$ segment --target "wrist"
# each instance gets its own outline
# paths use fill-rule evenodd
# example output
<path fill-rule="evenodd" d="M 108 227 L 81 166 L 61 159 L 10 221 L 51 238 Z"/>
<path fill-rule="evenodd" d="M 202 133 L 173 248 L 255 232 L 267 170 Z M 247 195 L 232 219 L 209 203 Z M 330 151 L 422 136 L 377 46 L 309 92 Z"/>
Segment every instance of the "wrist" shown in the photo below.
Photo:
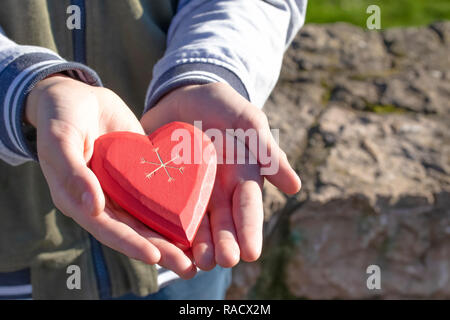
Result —
<path fill-rule="evenodd" d="M 49 76 L 39 81 L 30 92 L 27 97 L 25 106 L 24 115 L 24 122 L 31 125 L 36 128 L 37 124 L 37 113 L 38 105 L 43 93 L 44 93 L 55 84 L 62 81 L 75 80 L 61 73 L 56 73 Z"/>

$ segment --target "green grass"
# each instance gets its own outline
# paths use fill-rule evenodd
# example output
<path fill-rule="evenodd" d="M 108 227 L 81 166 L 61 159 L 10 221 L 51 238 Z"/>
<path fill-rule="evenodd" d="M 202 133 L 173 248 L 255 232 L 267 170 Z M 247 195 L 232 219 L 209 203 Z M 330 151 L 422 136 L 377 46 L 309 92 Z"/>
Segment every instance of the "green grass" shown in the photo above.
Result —
<path fill-rule="evenodd" d="M 366 12 L 367 7 L 372 4 L 379 5 L 381 13 L 381 29 L 397 26 L 415 26 L 426 25 L 432 22 L 440 20 L 450 20 L 450 0 L 308 0 L 308 6 L 306 19 L 306 23 L 329 23 L 341 21 L 350 23 L 366 28 L 366 21 L 369 16 Z"/>

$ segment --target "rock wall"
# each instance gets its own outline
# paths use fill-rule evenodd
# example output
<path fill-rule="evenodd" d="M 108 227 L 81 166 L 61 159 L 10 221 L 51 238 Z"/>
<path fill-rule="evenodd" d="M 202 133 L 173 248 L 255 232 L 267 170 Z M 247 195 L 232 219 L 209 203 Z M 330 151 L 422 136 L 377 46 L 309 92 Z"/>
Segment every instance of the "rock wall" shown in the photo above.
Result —
<path fill-rule="evenodd" d="M 344 23 L 305 26 L 297 36 L 286 54 L 279 82 L 265 107 L 272 127 L 280 129 L 280 144 L 302 177 L 303 189 L 298 195 L 287 197 L 267 183 L 265 187 L 265 244 L 262 258 L 256 263 L 242 263 L 234 269 L 233 283 L 228 293 L 228 298 L 304 298 L 312 299 L 395 298 L 450 298 L 450 22 L 438 22 L 427 27 L 390 29 L 379 32 L 369 31 Z M 368 265 L 377 264 L 381 270 L 381 290 L 369 290 L 366 285 Z"/>

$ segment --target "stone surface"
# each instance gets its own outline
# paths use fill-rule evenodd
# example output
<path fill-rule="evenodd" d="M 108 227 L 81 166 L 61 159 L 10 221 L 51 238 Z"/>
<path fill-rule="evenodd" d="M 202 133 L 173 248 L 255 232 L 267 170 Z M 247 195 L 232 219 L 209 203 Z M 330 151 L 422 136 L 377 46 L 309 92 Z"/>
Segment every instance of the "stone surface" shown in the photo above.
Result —
<path fill-rule="evenodd" d="M 261 272 L 261 267 L 259 263 L 248 263 L 242 262 L 233 269 L 233 276 L 232 283 L 227 293 L 226 299 L 241 299 L 250 295 L 250 291 L 255 284 L 259 277 Z"/>
<path fill-rule="evenodd" d="M 426 27 L 389 29 L 377 33 L 342 23 L 327 25 L 307 25 L 298 34 L 286 54 L 279 82 L 265 106 L 272 128 L 280 128 L 280 144 L 302 178 L 303 188 L 299 194 L 288 198 L 271 186 L 264 186 L 264 203 L 266 223 L 263 256 L 258 262 L 236 268 L 228 298 L 315 298 L 336 299 L 371 298 L 450 298 L 450 22 L 439 22 Z M 381 267 L 381 290 L 369 290 L 366 285 L 368 266 L 373 264 Z"/>
<path fill-rule="evenodd" d="M 286 285 L 295 296 L 313 298 L 369 298 L 373 297 L 396 298 L 450 297 L 450 134 L 447 123 L 420 115 L 393 115 L 359 114 L 353 111 L 332 107 L 321 116 L 312 141 L 321 145 L 327 145 L 327 155 L 316 157 L 315 146 L 305 151 L 304 160 L 315 164 L 311 169 L 316 179 L 304 185 L 309 198 L 299 208 L 290 214 L 290 232 L 296 235 L 299 240 L 295 244 L 294 254 L 286 264 Z M 382 271 L 382 291 L 366 290 L 366 267 L 373 264 L 379 265 Z"/>

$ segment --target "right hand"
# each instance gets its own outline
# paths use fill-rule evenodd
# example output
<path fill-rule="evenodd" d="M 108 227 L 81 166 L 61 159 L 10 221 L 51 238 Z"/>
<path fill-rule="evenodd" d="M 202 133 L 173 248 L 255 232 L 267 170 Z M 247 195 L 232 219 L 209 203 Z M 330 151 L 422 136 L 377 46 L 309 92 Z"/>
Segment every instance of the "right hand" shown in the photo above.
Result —
<path fill-rule="evenodd" d="M 74 220 L 102 243 L 128 256 L 142 261 L 148 264 L 158 264 L 175 272 L 183 278 L 192 278 L 196 273 L 196 268 L 189 256 L 176 246 L 172 244 L 127 213 L 105 196 L 95 174 L 86 165 L 92 157 L 94 142 L 99 135 L 114 131 L 128 131 L 144 134 L 143 128 L 132 112 L 120 98 L 110 90 L 91 86 L 62 75 L 54 75 L 38 82 L 28 96 L 25 111 L 25 120 L 37 128 L 37 148 L 40 165 L 48 184 L 54 204 L 63 213 Z"/>
<path fill-rule="evenodd" d="M 262 188 L 265 177 L 274 185 L 284 192 L 292 195 L 301 189 L 301 180 L 289 163 L 285 153 L 280 148 L 272 135 L 266 115 L 254 105 L 244 98 L 228 84 L 218 82 L 201 85 L 188 85 L 177 88 L 168 93 L 142 117 L 141 122 L 145 131 L 150 133 L 163 125 L 173 121 L 181 121 L 193 124 L 197 121 L 201 121 L 203 130 L 218 129 L 225 135 L 227 129 L 254 130 L 259 145 L 264 147 L 270 155 L 269 162 L 264 163 L 256 149 L 251 150 L 246 141 L 241 141 L 257 158 L 259 164 L 251 164 L 249 160 L 242 164 L 236 163 L 223 163 L 218 165 L 215 183 L 207 211 L 192 246 L 193 257 L 200 269 L 209 270 L 217 264 L 227 268 L 235 266 L 241 258 L 248 262 L 257 260 L 261 254 L 263 239 L 263 215 Z M 277 169 L 264 175 L 260 168 L 278 164 Z M 217 153 L 219 157 L 224 156 L 224 150 L 219 149 Z"/>

